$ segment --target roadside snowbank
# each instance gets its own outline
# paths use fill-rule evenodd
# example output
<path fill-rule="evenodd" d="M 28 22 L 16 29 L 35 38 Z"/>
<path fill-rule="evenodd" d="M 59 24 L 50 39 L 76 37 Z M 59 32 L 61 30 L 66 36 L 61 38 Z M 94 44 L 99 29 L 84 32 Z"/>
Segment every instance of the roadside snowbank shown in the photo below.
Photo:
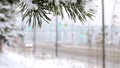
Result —
<path fill-rule="evenodd" d="M 51 59 L 38 59 L 31 57 L 32 58 L 24 57 L 24 56 L 11 52 L 5 51 L 3 52 L 5 53 L 1 54 L 0 59 L 0 68 L 89 68 L 85 66 L 88 66 L 84 64 L 86 63 L 84 63 L 76 61 L 74 61 L 66 59 L 55 58 Z"/>

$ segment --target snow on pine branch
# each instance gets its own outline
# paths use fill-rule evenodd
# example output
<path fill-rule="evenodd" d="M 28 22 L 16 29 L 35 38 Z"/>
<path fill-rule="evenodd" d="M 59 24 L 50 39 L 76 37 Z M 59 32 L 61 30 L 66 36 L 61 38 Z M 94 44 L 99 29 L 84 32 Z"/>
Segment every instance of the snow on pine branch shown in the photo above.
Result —
<path fill-rule="evenodd" d="M 15 46 L 15 43 L 13 42 L 15 38 L 20 37 L 19 35 L 22 35 L 23 37 L 23 32 L 17 29 L 16 24 L 12 22 L 14 22 L 16 21 L 12 21 L 10 22 L 8 22 L 0 23 L 0 36 L 1 36 L 4 38 L 2 39 L 7 41 L 4 41 L 4 43 L 5 44 L 9 45 L 7 44 Z"/>
<path fill-rule="evenodd" d="M 54 0 L 57 2 L 61 1 L 65 3 L 69 2 L 76 3 L 77 3 L 77 0 Z M 53 2 L 53 0 L 48 0 L 49 2 Z"/>
<path fill-rule="evenodd" d="M 95 4 L 96 0 L 85 0 L 86 2 L 85 6 L 84 4 L 85 10 L 87 12 L 91 9 L 96 9 L 97 8 L 97 4 L 96 3 Z"/>
<path fill-rule="evenodd" d="M 32 3 L 33 0 L 20 0 L 20 2 L 24 2 L 26 5 L 28 9 L 33 9 L 37 10 L 38 8 L 38 6 L 37 5 Z M 65 3 L 70 3 L 68 2 L 77 3 L 77 0 L 55 0 L 55 4 L 58 6 L 60 1 L 64 2 Z M 48 2 L 53 2 L 53 0 L 48 0 Z"/>
<path fill-rule="evenodd" d="M 16 5 L 14 4 L 12 5 L 6 2 L 6 4 L 0 3 L 0 12 L 1 10 L 0 15 L 0 38 L 2 38 L 4 44 L 6 44 L 10 46 L 15 46 L 14 40 L 15 38 L 24 36 L 24 33 L 22 32 L 23 28 L 22 27 L 18 29 L 18 27 L 16 26 L 18 22 L 16 19 L 19 15 L 18 11 L 16 11 L 15 7 L 16 9 Z"/>
<path fill-rule="evenodd" d="M 38 6 L 37 5 L 32 3 L 32 0 L 20 0 L 20 1 L 25 3 L 28 9 L 32 9 L 37 10 L 38 8 Z"/>
<path fill-rule="evenodd" d="M 23 15 L 23 16 L 22 20 L 26 20 L 27 18 L 27 23 L 30 23 L 30 25 L 33 24 L 34 21 L 36 25 L 37 24 L 38 24 L 39 21 L 39 25 L 37 25 L 41 27 L 42 21 L 43 20 L 48 21 L 52 20 L 46 15 L 50 13 L 54 15 L 59 15 L 63 17 L 64 17 L 64 13 L 63 15 L 64 11 L 62 10 L 66 9 L 67 14 L 69 17 L 71 19 L 75 21 L 77 20 L 75 19 L 79 19 L 81 22 L 86 21 L 87 16 L 88 18 L 92 18 L 93 15 L 94 17 L 94 10 L 96 9 L 94 9 L 96 6 L 94 1 L 96 0 L 20 0 L 19 6 L 20 6 L 21 11 Z M 71 7 L 72 6 L 74 7 Z M 47 11 L 49 12 L 46 12 Z"/>
<path fill-rule="evenodd" d="M 73 3 L 77 3 L 77 0 L 55 0 L 55 4 L 57 6 L 58 6 L 60 1 L 65 2 L 63 3 L 68 3 L 72 2 Z M 48 2 L 53 2 L 54 0 L 48 0 Z"/>
<path fill-rule="evenodd" d="M 96 9 L 96 6 L 95 1 L 97 0 L 83 0 L 84 4 L 85 2 L 84 6 L 86 11 L 90 10 L 92 7 L 92 9 Z M 32 9 L 37 10 L 38 8 L 38 6 L 37 5 L 32 3 L 33 0 L 21 0 L 19 1 L 25 3 L 27 8 L 30 9 Z M 55 1 L 55 5 L 58 6 L 60 1 L 65 2 L 63 3 L 67 3 L 66 4 L 71 2 L 72 3 L 77 3 L 77 0 L 48 0 L 48 2 L 51 2 Z"/>

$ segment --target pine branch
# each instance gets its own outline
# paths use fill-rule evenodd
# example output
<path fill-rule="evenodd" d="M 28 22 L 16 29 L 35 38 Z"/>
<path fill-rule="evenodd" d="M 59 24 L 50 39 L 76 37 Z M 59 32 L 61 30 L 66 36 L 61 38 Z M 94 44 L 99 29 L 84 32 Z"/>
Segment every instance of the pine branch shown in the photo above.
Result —
<path fill-rule="evenodd" d="M 42 24 L 42 20 L 45 20 L 47 22 L 51 20 L 47 14 L 51 14 L 55 16 L 59 16 L 58 15 L 62 17 L 63 19 L 64 17 L 64 13 L 63 15 L 64 11 L 63 11 L 65 8 L 65 11 L 70 19 L 74 20 L 76 22 L 77 19 L 79 19 L 79 21 L 83 23 L 83 22 L 87 21 L 88 18 L 92 19 L 94 16 L 95 12 L 91 7 L 91 9 L 87 11 L 85 10 L 85 6 L 87 2 L 84 0 L 77 0 L 77 1 L 76 3 L 72 2 L 67 2 L 67 3 L 60 0 L 58 5 L 57 3 L 56 5 L 56 1 L 54 0 L 53 0 L 50 2 L 47 0 L 33 0 L 32 2 L 34 6 L 35 4 L 38 8 L 36 10 L 36 7 L 32 7 L 31 9 L 27 8 L 30 7 L 26 4 L 28 3 L 22 2 L 21 1 L 20 6 L 22 13 L 23 11 L 23 19 L 26 18 L 29 20 L 30 20 L 31 17 L 29 16 L 32 16 L 31 13 L 35 14 L 34 19 L 30 21 L 29 21 L 26 22 L 33 23 L 31 22 L 38 24 L 39 21 L 39 24 L 40 28 Z M 35 26 L 37 26 L 36 24 Z M 34 21 L 35 20 L 37 21 Z"/>

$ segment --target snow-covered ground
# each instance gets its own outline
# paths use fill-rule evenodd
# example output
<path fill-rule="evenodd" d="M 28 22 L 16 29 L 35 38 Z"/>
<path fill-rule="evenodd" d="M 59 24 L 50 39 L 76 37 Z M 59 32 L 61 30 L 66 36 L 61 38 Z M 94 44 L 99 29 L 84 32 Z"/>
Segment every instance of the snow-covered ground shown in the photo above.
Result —
<path fill-rule="evenodd" d="M 36 58 L 27 56 L 29 57 L 22 56 L 24 55 L 19 55 L 19 54 L 8 51 L 5 51 L 5 49 L 3 54 L 1 54 L 0 59 L 0 68 L 89 68 L 88 65 L 82 62 L 75 60 L 77 61 L 69 60 L 71 59 L 59 58 L 55 58 L 47 59 L 49 58 L 44 59 L 38 58 L 40 59 Z M 97 67 L 92 67 L 95 68 L 99 68 Z"/>

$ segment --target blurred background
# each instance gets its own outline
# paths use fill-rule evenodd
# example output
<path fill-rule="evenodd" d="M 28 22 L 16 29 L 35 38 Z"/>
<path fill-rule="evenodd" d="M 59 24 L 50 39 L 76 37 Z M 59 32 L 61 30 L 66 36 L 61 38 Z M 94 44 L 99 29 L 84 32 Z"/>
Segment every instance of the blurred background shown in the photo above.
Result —
<path fill-rule="evenodd" d="M 64 20 L 60 17 L 59 16 L 55 17 L 51 16 L 52 19 L 53 20 L 48 23 L 43 23 L 41 28 L 33 29 L 32 27 L 28 26 L 25 24 L 20 24 L 26 28 L 22 31 L 25 33 L 25 37 L 21 38 L 19 38 L 15 39 L 20 41 L 18 43 L 21 45 L 17 47 L 15 47 L 20 49 L 19 52 L 35 53 L 38 54 L 42 52 L 44 54 L 50 54 L 54 56 L 61 57 L 67 57 L 76 59 L 88 63 L 89 67 L 90 68 L 94 68 L 91 66 L 95 65 L 99 67 L 100 66 L 102 66 L 103 60 L 102 62 L 103 57 L 102 36 L 102 16 L 103 18 L 102 12 L 101 1 L 99 0 L 96 1 L 97 7 L 96 9 L 97 11 L 95 18 L 93 20 L 89 20 L 83 24 L 80 22 L 79 21 L 75 23 L 75 22 L 71 20 L 66 16 Z M 119 30 L 120 24 L 120 2 L 119 0 L 105 0 L 105 7 L 104 5 L 105 11 L 105 51 L 105 61 L 106 68 L 119 68 L 120 66 L 120 49 L 119 51 L 120 45 L 120 28 Z M 17 18 L 18 22 L 22 22 L 21 20 L 21 16 L 20 16 Z M 20 44 L 22 43 L 23 45 Z"/>

